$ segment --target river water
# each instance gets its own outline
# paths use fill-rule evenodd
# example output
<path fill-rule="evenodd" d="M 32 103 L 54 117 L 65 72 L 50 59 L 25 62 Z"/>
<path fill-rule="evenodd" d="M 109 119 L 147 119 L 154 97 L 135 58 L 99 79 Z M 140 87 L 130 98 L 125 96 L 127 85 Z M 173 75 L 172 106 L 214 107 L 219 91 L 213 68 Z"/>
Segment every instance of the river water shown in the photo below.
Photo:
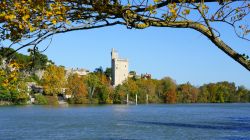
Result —
<path fill-rule="evenodd" d="M 92 106 L 61 106 L 57 107 L 47 106 L 10 106 L 0 107 L 0 140 L 11 140 L 15 139 L 20 140 L 24 139 L 33 140 L 48 140 L 46 139 L 59 140 L 69 139 L 76 140 L 94 139 L 101 140 L 142 140 L 147 139 L 152 140 L 178 139 L 182 140 L 191 139 L 199 139 L 204 140 L 209 139 L 220 140 L 250 140 L 250 104 L 177 104 L 173 105 L 114 105 Z"/>

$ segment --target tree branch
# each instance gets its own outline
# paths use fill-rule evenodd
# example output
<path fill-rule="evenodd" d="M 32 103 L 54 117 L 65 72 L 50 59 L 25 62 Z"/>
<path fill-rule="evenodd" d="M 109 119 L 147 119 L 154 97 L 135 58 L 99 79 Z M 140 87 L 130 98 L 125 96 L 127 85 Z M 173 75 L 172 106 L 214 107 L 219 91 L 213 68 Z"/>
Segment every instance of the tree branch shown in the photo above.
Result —
<path fill-rule="evenodd" d="M 153 5 L 155 7 L 160 8 L 165 6 L 171 3 L 181 3 L 181 0 L 168 0 L 164 1 L 160 3 Z M 224 2 L 224 0 L 193 0 L 195 1 L 190 0 L 186 0 L 185 4 L 186 3 L 193 3 L 206 2 L 204 3 L 211 2 L 219 2 L 220 4 Z M 134 11 L 136 12 L 142 12 L 146 10 L 148 8 L 139 8 Z M 241 0 L 231 0 L 232 2 L 235 1 L 243 1 Z"/>
<path fill-rule="evenodd" d="M 235 51 L 225 43 L 218 37 L 215 37 L 213 36 L 208 28 L 202 24 L 196 22 L 190 21 L 177 21 L 173 22 L 169 21 L 168 22 L 151 19 L 147 19 L 144 21 L 143 20 L 143 18 L 140 19 L 144 22 L 147 23 L 151 26 L 159 27 L 163 27 L 182 28 L 190 28 L 195 30 L 203 34 L 221 50 L 225 53 L 230 57 L 239 63 L 248 70 L 250 71 L 250 62 L 244 56 L 240 54 Z M 134 27 L 139 29 L 146 28 L 144 25 L 136 24 L 135 23 Z"/>

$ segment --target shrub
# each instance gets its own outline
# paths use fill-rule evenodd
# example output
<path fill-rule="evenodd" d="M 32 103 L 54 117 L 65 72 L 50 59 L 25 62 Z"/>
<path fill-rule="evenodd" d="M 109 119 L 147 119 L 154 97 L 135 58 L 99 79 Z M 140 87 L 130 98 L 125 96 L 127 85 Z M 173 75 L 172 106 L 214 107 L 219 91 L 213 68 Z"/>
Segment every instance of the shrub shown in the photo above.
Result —
<path fill-rule="evenodd" d="M 88 99 L 85 98 L 87 97 L 77 97 L 73 98 L 75 104 L 88 104 L 89 103 Z"/>
<path fill-rule="evenodd" d="M 69 104 L 89 104 L 90 103 L 88 99 L 84 96 L 76 96 L 72 98 L 70 98 L 67 100 Z"/>
<path fill-rule="evenodd" d="M 45 96 L 45 97 L 47 100 L 49 105 L 58 105 L 59 104 L 58 99 L 58 97 L 56 96 Z"/>
<path fill-rule="evenodd" d="M 45 98 L 46 97 L 40 94 L 36 94 L 35 97 L 35 104 L 41 105 L 45 105 L 48 104 L 48 100 Z"/>

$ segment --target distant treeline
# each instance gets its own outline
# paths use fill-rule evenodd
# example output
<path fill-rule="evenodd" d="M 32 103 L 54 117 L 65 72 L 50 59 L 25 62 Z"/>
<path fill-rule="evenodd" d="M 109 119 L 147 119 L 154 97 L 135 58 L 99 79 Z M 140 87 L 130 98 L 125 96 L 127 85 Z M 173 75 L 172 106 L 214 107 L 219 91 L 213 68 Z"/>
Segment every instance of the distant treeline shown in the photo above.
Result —
<path fill-rule="evenodd" d="M 104 104 L 122 104 L 126 103 L 127 95 L 129 95 L 129 102 L 135 102 L 136 94 L 138 98 L 138 103 L 198 103 L 223 103 L 246 102 L 250 102 L 250 91 L 243 86 L 237 86 L 232 82 L 225 81 L 221 82 L 205 84 L 199 87 L 192 85 L 188 82 L 184 84 L 177 84 L 171 77 L 166 77 L 160 80 L 155 79 L 134 77 L 130 78 L 121 85 L 114 87 L 111 86 L 111 70 L 109 67 L 104 71 L 101 66 L 88 75 L 82 76 L 75 74 L 66 75 L 66 72 L 63 66 L 55 66 L 45 55 L 38 53 L 40 52 L 30 50 L 30 55 L 28 56 L 17 53 L 14 53 L 14 57 L 11 58 L 6 66 L 1 65 L 0 82 L 0 104 L 4 102 L 19 104 L 25 104 L 32 97 L 36 98 L 35 104 L 56 104 L 59 96 L 67 96 L 71 98 L 67 98 L 68 103 L 75 104 L 89 104 L 93 103 Z M 27 85 L 30 82 L 35 82 L 38 86 L 43 87 L 42 94 L 32 90 L 28 90 Z M 41 69 L 45 72 L 40 80 L 32 71 Z M 0 54 L 3 60 L 3 51 L 1 51 Z"/>
<path fill-rule="evenodd" d="M 80 76 L 76 74 L 71 74 L 65 80 L 62 72 L 58 72 L 59 70 L 55 70 L 56 72 L 50 69 L 47 75 L 45 71 L 45 74 L 43 78 L 42 84 L 45 88 L 45 95 L 53 95 L 53 93 L 59 92 L 52 89 L 60 86 L 66 88 L 66 94 L 72 97 L 68 101 L 73 104 L 99 103 L 100 104 L 122 104 L 126 103 L 127 95 L 129 95 L 129 102 L 135 102 L 136 94 L 138 98 L 138 103 L 222 103 L 245 102 L 250 102 L 250 91 L 243 86 L 237 86 L 233 83 L 227 82 L 228 81 L 213 83 L 205 84 L 199 87 L 193 86 L 188 82 L 184 84 L 177 84 L 172 78 L 168 77 L 164 78 L 160 80 L 154 79 L 136 78 L 134 77 L 130 78 L 121 85 L 114 87 L 110 85 L 111 81 L 110 80 L 110 68 L 107 68 L 105 71 L 100 67 L 93 72 L 85 76 Z M 53 79 L 50 83 L 49 78 L 53 72 Z M 56 67 L 62 71 L 63 71 L 62 67 Z M 55 67 L 51 69 L 57 69 L 54 65 L 49 67 Z M 58 79 L 58 84 L 54 84 L 57 83 L 54 79 Z M 56 73 L 60 74 L 56 77 Z M 61 82 L 64 80 L 65 84 Z M 46 79 L 46 75 L 48 76 Z"/>
<path fill-rule="evenodd" d="M 149 103 L 222 103 L 245 102 L 250 102 L 250 91 L 243 86 L 236 87 L 234 83 L 231 83 L 226 81 L 222 82 L 205 84 L 199 87 L 195 87 L 188 82 L 188 83 L 177 85 L 171 77 L 167 77 L 160 80 L 148 79 L 140 79 L 136 80 L 130 79 L 124 84 L 115 88 L 114 97 L 114 102 L 121 103 L 124 99 L 124 94 L 130 94 L 131 100 L 135 100 L 135 94 L 137 94 L 139 103 L 145 103 L 147 93 L 149 96 Z"/>
<path fill-rule="evenodd" d="M 160 80 L 154 79 L 134 78 L 130 78 L 121 85 L 114 88 L 110 84 L 110 70 L 108 67 L 104 72 L 101 67 L 95 70 L 94 72 L 82 77 L 76 74 L 70 74 L 66 80 L 65 78 L 65 86 L 63 83 L 58 83 L 56 87 L 60 85 L 63 87 L 66 87 L 66 94 L 73 96 L 68 101 L 73 104 L 99 103 L 100 104 L 122 104 L 126 103 L 127 93 L 129 96 L 129 102 L 135 102 L 136 94 L 138 98 L 138 103 L 205 103 L 222 103 L 245 102 L 250 102 L 250 91 L 243 86 L 238 87 L 234 84 L 226 81 L 222 82 L 205 84 L 199 87 L 195 87 L 189 83 L 181 84 L 178 85 L 174 80 L 169 77 L 164 78 Z M 56 79 L 61 82 L 62 82 L 63 76 L 61 72 L 61 78 L 55 78 L 55 74 L 54 72 L 53 82 L 50 84 L 49 80 L 45 80 L 51 78 L 43 78 L 43 85 L 45 88 L 45 95 L 51 95 L 57 92 L 52 89 Z M 50 74 L 53 73 L 50 69 Z"/>

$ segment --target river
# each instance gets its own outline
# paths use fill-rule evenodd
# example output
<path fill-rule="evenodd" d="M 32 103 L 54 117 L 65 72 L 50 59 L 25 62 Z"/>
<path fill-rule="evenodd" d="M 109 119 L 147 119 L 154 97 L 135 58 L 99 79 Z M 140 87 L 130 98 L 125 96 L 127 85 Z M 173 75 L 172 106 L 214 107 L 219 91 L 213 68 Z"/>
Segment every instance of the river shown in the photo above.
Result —
<path fill-rule="evenodd" d="M 31 140 L 48 140 L 46 139 L 59 140 L 69 139 L 76 140 L 94 139 L 101 140 L 152 140 L 178 139 L 182 140 L 189 139 L 200 139 L 204 140 L 209 139 L 220 140 L 250 140 L 250 104 L 179 104 L 167 105 L 116 105 L 84 106 L 60 106 L 56 107 L 48 106 L 36 106 L 32 105 L 26 106 L 4 106 L 0 107 L 0 140 L 11 140 L 16 139 L 20 140 L 24 139 Z"/>

